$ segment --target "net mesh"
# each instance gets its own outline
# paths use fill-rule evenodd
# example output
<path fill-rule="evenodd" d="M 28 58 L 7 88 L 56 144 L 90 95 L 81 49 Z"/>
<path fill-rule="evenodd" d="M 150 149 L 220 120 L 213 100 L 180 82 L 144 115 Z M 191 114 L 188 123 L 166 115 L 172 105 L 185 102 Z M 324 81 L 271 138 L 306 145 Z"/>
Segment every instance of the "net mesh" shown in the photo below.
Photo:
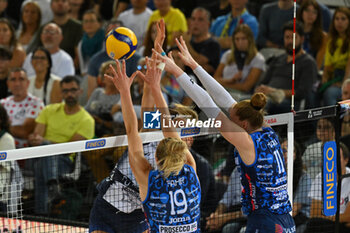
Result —
<path fill-rule="evenodd" d="M 127 138 L 123 136 L 114 137 L 36 147 L 16 150 L 6 151 L 6 162 L 0 162 L 0 168 L 11 166 L 11 170 L 2 169 L 0 183 L 2 192 L 1 201 L 0 221 L 1 231 L 18 232 L 87 232 L 91 215 L 98 223 L 98 218 L 110 219 L 118 232 L 126 232 L 132 226 L 142 225 L 144 216 L 140 208 L 141 204 L 135 179 L 132 174 L 129 165 L 127 155 Z M 212 229 L 206 225 L 210 223 L 207 219 L 226 198 L 228 205 L 225 213 L 235 216 L 240 210 L 240 202 L 241 192 L 239 176 L 235 173 L 235 166 L 232 155 L 234 147 L 225 140 L 220 134 L 204 132 L 199 135 L 194 135 L 191 149 L 197 164 L 197 172 L 201 185 L 202 194 L 201 211 L 201 226 L 202 232 L 221 232 L 223 228 L 235 227 L 237 231 L 243 231 L 246 220 L 242 218 L 226 221 L 223 216 L 219 218 L 220 223 L 217 228 Z M 267 117 L 267 122 L 271 124 L 282 140 L 289 140 L 293 147 L 293 121 L 289 114 Z M 145 155 L 155 168 L 154 153 L 158 142 L 162 137 L 162 133 L 142 133 Z M 290 168 L 288 173 L 294 175 Z M 98 208 L 91 212 L 94 206 Z M 292 147 L 286 146 L 287 151 Z"/>

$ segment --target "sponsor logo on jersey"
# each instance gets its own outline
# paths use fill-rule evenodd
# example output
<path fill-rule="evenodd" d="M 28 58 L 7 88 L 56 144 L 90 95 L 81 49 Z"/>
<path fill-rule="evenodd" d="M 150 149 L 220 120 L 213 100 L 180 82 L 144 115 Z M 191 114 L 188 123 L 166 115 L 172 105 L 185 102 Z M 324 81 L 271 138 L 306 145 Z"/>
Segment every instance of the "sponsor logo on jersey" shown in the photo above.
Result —
<path fill-rule="evenodd" d="M 106 140 L 104 139 L 97 139 L 99 140 L 94 140 L 88 141 L 86 142 L 85 149 L 100 148 L 105 146 L 106 144 Z"/>
<path fill-rule="evenodd" d="M 190 224 L 174 226 L 168 226 L 160 225 L 159 228 L 159 232 L 161 233 L 165 233 L 182 232 L 193 232 L 197 231 L 197 222 L 193 222 L 195 223 Z"/>

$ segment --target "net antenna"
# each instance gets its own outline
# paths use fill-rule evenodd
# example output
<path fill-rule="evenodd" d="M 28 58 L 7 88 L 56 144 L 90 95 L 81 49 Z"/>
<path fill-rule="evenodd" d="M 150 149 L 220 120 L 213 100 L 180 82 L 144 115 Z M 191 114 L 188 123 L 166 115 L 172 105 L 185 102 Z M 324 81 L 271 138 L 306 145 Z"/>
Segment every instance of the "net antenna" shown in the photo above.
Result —
<path fill-rule="evenodd" d="M 295 46 L 296 28 L 296 0 L 294 0 L 293 20 L 293 51 L 292 68 L 292 88 L 291 105 L 291 111 L 294 112 L 294 97 L 295 93 L 294 89 L 295 71 Z"/>

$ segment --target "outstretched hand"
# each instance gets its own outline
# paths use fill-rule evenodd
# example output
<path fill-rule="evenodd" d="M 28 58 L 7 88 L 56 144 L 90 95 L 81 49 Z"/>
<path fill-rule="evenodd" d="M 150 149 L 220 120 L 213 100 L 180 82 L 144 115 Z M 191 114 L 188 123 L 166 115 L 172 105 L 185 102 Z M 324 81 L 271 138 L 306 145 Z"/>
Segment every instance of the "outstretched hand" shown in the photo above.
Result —
<path fill-rule="evenodd" d="M 140 76 L 144 81 L 147 85 L 153 89 L 159 90 L 160 89 L 160 85 L 162 70 L 158 68 L 157 63 L 156 56 L 155 52 L 154 52 L 151 59 L 147 57 L 146 58 L 146 62 L 147 70 L 145 76 L 144 74 L 140 72 Z"/>
<path fill-rule="evenodd" d="M 181 68 L 176 65 L 172 56 L 172 52 L 169 53 L 168 56 L 164 56 L 159 53 L 154 49 L 152 50 L 155 55 L 158 65 L 164 63 L 165 65 L 164 67 L 166 71 L 172 74 L 176 77 L 178 77 L 184 72 Z M 153 55 L 152 56 L 153 58 Z"/>
<path fill-rule="evenodd" d="M 120 66 L 120 62 L 116 60 L 117 66 L 115 71 L 114 67 L 111 65 L 110 65 L 113 75 L 113 77 L 109 75 L 105 74 L 103 76 L 111 80 L 120 93 L 127 91 L 130 91 L 130 87 L 133 82 L 134 79 L 139 72 L 138 71 L 132 74 L 133 75 L 129 78 L 126 74 L 126 69 L 125 60 L 122 61 L 122 69 Z"/>
<path fill-rule="evenodd" d="M 180 51 L 179 55 L 181 59 L 185 65 L 191 67 L 192 71 L 193 70 L 200 65 L 198 65 L 198 64 L 193 58 L 188 49 L 185 41 L 181 35 L 180 40 L 177 37 L 175 40 L 177 45 L 180 50 Z"/>

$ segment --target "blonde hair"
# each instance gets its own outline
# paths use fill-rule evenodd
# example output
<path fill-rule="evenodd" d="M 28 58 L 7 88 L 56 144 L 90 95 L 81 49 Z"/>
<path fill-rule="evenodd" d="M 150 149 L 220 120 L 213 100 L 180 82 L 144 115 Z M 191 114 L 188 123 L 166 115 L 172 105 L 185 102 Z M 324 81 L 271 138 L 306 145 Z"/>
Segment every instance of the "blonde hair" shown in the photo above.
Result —
<path fill-rule="evenodd" d="M 241 121 L 246 120 L 248 121 L 250 125 L 254 128 L 258 128 L 262 126 L 263 125 L 264 115 L 264 108 L 267 102 L 267 97 L 262 93 L 255 93 L 251 98 L 250 100 L 245 100 L 241 101 L 234 106 L 234 109 L 236 109 L 236 114 L 239 118 Z"/>
<path fill-rule="evenodd" d="M 179 138 L 168 137 L 161 140 L 156 150 L 156 157 L 158 161 L 158 166 L 160 170 L 164 172 L 164 178 L 168 178 L 171 175 L 178 175 L 182 168 L 186 162 L 186 153 L 189 153 L 186 143 Z"/>
<path fill-rule="evenodd" d="M 112 65 L 115 70 L 117 67 L 116 62 L 112 60 L 108 61 L 107 61 L 101 64 L 99 71 L 99 73 L 101 77 L 102 79 L 103 77 L 110 65 Z"/>
<path fill-rule="evenodd" d="M 246 65 L 250 63 L 256 55 L 258 52 L 258 51 L 255 45 L 254 36 L 252 31 L 248 25 L 244 24 L 241 24 L 237 26 L 232 35 L 232 41 L 231 54 L 228 58 L 227 62 L 230 64 L 235 62 L 234 51 L 237 49 L 235 43 L 235 37 L 237 33 L 242 32 L 246 37 L 248 41 L 248 46 L 247 57 L 245 61 L 245 63 Z"/>
<path fill-rule="evenodd" d="M 171 113 L 173 113 L 184 116 L 188 116 L 189 119 L 195 119 L 196 121 L 198 120 L 198 116 L 197 112 L 196 112 L 190 107 L 185 105 L 179 104 L 174 104 L 174 108 L 170 109 Z"/>

